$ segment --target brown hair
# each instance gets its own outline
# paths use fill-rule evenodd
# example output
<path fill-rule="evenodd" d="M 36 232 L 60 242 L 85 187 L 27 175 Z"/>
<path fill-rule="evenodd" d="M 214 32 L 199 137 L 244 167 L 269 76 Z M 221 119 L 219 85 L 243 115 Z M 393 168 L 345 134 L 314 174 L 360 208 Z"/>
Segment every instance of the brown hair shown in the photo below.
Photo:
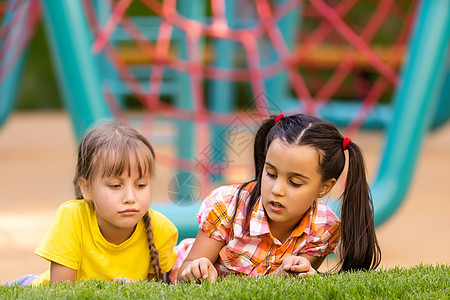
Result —
<path fill-rule="evenodd" d="M 78 149 L 78 158 L 76 168 L 76 174 L 73 181 L 75 189 L 75 193 L 76 199 L 84 199 L 78 181 L 79 178 L 85 178 L 91 184 L 96 176 L 100 174 L 101 177 L 110 176 L 118 176 L 128 169 L 129 175 L 131 172 L 131 161 L 136 161 L 140 177 L 148 173 L 153 174 L 155 156 L 154 151 L 149 141 L 133 128 L 110 123 L 101 123 L 94 126 L 85 136 L 80 143 Z M 151 264 L 154 268 L 157 280 L 162 279 L 158 252 L 154 243 L 153 238 L 151 219 L 147 210 L 143 218 L 147 231 L 147 237 L 149 245 Z M 92 201 L 87 202 L 92 206 L 94 205 Z"/>
<path fill-rule="evenodd" d="M 269 146 L 273 140 L 279 139 L 291 145 L 307 145 L 317 150 L 319 159 L 319 171 L 324 182 L 333 178 L 338 179 L 344 169 L 345 163 L 345 156 L 342 144 L 344 138 L 333 124 L 321 120 L 317 118 L 301 114 L 290 116 L 284 117 L 275 124 L 275 115 L 264 121 L 256 134 L 254 148 L 255 179 L 242 185 L 236 198 L 237 203 L 236 208 L 239 204 L 241 191 L 251 182 L 257 181 L 249 196 L 246 211 L 244 229 L 248 229 L 251 214 L 261 194 L 261 180 L 265 159 Z M 375 233 L 372 198 L 367 180 L 363 157 L 360 149 L 354 142 L 350 142 L 347 148 L 349 152 L 349 164 L 345 186 L 342 197 L 342 206 L 340 230 L 341 234 L 340 253 L 341 258 L 338 266 L 344 271 L 354 269 L 374 269 L 379 265 L 381 258 L 381 253 Z M 236 209 L 231 221 L 234 222 L 237 210 Z"/>

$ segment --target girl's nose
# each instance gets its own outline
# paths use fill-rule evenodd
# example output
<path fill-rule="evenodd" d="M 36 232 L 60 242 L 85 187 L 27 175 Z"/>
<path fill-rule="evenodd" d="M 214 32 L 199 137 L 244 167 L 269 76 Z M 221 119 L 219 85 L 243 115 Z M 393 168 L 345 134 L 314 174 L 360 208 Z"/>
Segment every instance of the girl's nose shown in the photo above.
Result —
<path fill-rule="evenodd" d="M 125 193 L 123 200 L 123 204 L 124 203 L 130 204 L 135 203 L 135 198 L 134 194 L 133 187 L 127 187 Z"/>
<path fill-rule="evenodd" d="M 280 179 L 277 178 L 274 183 L 271 191 L 273 195 L 280 196 L 284 196 L 284 188 L 282 183 Z"/>

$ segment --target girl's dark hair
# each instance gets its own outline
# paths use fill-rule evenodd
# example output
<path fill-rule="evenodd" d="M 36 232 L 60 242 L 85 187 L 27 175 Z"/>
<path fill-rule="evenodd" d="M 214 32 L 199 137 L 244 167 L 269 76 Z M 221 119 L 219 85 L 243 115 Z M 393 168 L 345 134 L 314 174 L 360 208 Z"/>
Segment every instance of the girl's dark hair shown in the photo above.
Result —
<path fill-rule="evenodd" d="M 90 185 L 98 174 L 102 177 L 109 176 L 119 176 L 126 170 L 131 174 L 131 162 L 135 160 L 140 177 L 148 173 L 152 175 L 154 172 L 154 167 L 155 153 L 149 141 L 133 128 L 110 123 L 102 123 L 93 127 L 85 136 L 80 143 L 78 149 L 78 158 L 76 168 L 76 173 L 73 181 L 75 189 L 75 193 L 76 199 L 84 199 L 78 181 L 79 178 L 85 178 Z M 162 279 L 158 252 L 154 243 L 153 238 L 151 219 L 147 210 L 143 218 L 144 223 L 146 227 L 151 260 L 151 264 L 154 268 L 157 280 Z M 93 201 L 86 199 L 91 207 L 95 208 Z"/>
<path fill-rule="evenodd" d="M 272 141 L 278 139 L 292 145 L 306 145 L 317 150 L 319 159 L 319 171 L 322 176 L 322 181 L 339 178 L 345 167 L 345 156 L 342 144 L 344 138 L 333 124 L 326 122 L 314 117 L 301 114 L 284 117 L 275 124 L 275 115 L 263 122 L 255 136 L 254 154 L 255 179 L 241 185 L 236 198 L 236 209 L 230 221 L 234 222 L 241 197 L 242 190 L 252 182 L 256 183 L 247 199 L 244 230 L 248 230 L 252 212 L 261 194 L 261 180 L 267 151 Z M 364 162 L 361 150 L 353 141 L 347 146 L 349 159 L 347 176 L 342 199 L 342 206 L 340 232 L 341 236 L 340 251 L 341 258 L 339 264 L 341 270 L 374 269 L 379 265 L 381 258 L 381 252 L 377 240 L 375 232 L 372 196 L 367 182 Z"/>

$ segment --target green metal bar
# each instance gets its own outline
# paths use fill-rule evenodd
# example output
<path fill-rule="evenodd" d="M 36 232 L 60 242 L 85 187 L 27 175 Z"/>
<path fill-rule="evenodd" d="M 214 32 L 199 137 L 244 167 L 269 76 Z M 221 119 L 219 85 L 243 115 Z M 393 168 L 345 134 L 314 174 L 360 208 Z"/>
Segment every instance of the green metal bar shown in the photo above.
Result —
<path fill-rule="evenodd" d="M 393 123 L 389 127 L 382 160 L 377 178 L 372 189 L 374 202 L 375 220 L 376 225 L 380 225 L 393 215 L 400 206 L 409 189 L 418 157 L 421 150 L 421 146 L 436 110 L 439 100 L 439 95 L 442 90 L 446 70 L 445 53 L 448 46 L 450 30 L 450 0 L 435 0 L 431 1 L 423 0 L 420 4 L 409 49 L 408 60 L 402 72 L 403 76 L 394 98 L 395 110 Z"/>
<path fill-rule="evenodd" d="M 90 125 L 100 119 L 111 119 L 112 115 L 106 103 L 101 90 L 101 79 L 98 66 L 98 61 L 91 51 L 91 47 L 93 40 L 84 16 L 81 1 L 77 0 L 41 0 L 44 14 L 45 27 L 60 85 L 62 87 L 63 99 L 72 119 L 75 135 L 79 140 Z"/>

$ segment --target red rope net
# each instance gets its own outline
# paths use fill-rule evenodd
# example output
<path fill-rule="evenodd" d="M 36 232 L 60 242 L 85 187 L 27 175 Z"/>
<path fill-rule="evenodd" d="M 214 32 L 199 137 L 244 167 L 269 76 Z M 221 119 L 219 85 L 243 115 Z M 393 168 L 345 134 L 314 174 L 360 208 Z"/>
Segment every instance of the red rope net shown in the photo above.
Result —
<path fill-rule="evenodd" d="M 312 1 L 288 0 L 280 2 L 265 0 L 237 1 L 234 16 L 241 21 L 241 27 L 232 26 L 226 15 L 226 0 L 209 1 L 203 10 L 209 22 L 188 18 L 177 10 L 177 0 L 158 1 L 154 0 L 105 0 L 110 12 L 109 17 L 100 25 L 98 14 L 91 1 L 85 0 L 83 4 L 95 41 L 92 46 L 92 52 L 106 56 L 120 78 L 144 109 L 144 131 L 150 129 L 155 110 L 161 115 L 180 120 L 195 121 L 197 150 L 208 146 L 207 124 L 228 125 L 238 115 L 243 122 L 251 122 L 255 116 L 247 113 L 217 114 L 207 111 L 204 92 L 206 82 L 220 80 L 238 83 L 248 82 L 253 97 L 256 116 L 268 116 L 266 98 L 257 96 L 265 92 L 264 80 L 282 73 L 286 74 L 290 92 L 301 104 L 302 113 L 316 115 L 319 109 L 335 98 L 357 98 L 362 100 L 357 114 L 348 127 L 346 134 L 350 136 L 358 130 L 380 99 L 389 100 L 399 78 L 399 67 L 402 61 L 417 1 L 409 0 L 340 0 L 316 0 Z M 184 109 L 161 100 L 165 69 L 186 74 L 189 78 L 193 109 Z M 214 51 L 207 43 L 214 40 L 227 40 L 239 45 L 243 52 L 241 65 L 228 68 L 215 66 L 208 57 L 214 57 Z M 112 38 L 119 26 L 130 37 L 123 45 L 133 44 L 134 51 L 139 54 L 139 63 L 147 63 L 153 67 L 146 85 L 142 85 L 132 69 L 134 59 L 126 56 L 120 42 L 113 42 Z M 132 5 L 140 4 L 140 16 L 145 9 L 149 14 L 160 18 L 155 39 L 150 39 L 132 16 Z M 293 50 L 283 35 L 279 22 L 294 10 L 302 17 L 301 31 L 296 34 Z M 120 119 L 127 121 L 127 115 L 112 92 L 113 88 L 105 83 L 104 91 L 113 112 Z M 182 31 L 185 37 L 186 58 L 173 53 L 174 30 Z M 191 169 L 194 162 L 180 159 L 174 160 L 162 155 L 166 164 L 175 164 L 178 168 Z M 265 51 L 260 40 L 266 41 L 278 58 L 262 63 Z"/>

